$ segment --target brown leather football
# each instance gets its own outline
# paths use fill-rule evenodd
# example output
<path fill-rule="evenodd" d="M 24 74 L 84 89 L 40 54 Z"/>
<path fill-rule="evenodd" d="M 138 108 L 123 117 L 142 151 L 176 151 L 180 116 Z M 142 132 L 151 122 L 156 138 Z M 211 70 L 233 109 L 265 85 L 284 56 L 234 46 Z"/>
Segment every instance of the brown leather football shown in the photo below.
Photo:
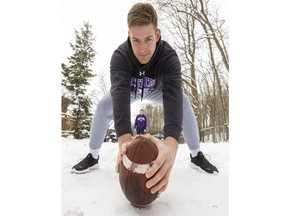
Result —
<path fill-rule="evenodd" d="M 156 145 L 151 141 L 144 137 L 140 137 L 135 139 L 128 145 L 126 155 L 123 156 L 123 161 L 119 166 L 119 179 L 122 190 L 127 199 L 135 206 L 140 207 L 144 207 L 151 203 L 155 200 L 159 193 L 152 194 L 146 186 L 147 179 L 145 175 L 146 171 L 152 166 L 151 162 L 152 162 L 157 158 L 158 154 L 158 150 Z"/>

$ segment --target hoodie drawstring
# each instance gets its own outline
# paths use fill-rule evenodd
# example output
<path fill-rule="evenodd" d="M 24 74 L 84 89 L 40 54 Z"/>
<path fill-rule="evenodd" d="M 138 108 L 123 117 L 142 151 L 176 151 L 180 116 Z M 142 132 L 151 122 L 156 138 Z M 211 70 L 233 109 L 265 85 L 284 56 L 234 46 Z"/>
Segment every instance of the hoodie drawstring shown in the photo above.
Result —
<path fill-rule="evenodd" d="M 142 86 L 141 91 L 142 89 L 141 96 L 141 103 L 143 98 L 144 92 L 144 79 L 142 82 Z"/>
<path fill-rule="evenodd" d="M 136 78 L 136 86 L 134 92 L 135 96 L 135 100 L 137 96 L 137 92 L 138 82 L 138 78 Z"/>

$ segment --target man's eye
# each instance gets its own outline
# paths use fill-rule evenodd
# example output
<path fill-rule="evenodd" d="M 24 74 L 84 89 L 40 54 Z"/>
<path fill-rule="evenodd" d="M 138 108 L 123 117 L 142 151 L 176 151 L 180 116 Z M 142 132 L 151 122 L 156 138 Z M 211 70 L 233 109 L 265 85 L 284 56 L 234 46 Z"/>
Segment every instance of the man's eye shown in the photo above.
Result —
<path fill-rule="evenodd" d="M 152 42 L 152 38 L 149 38 L 144 41 L 147 43 L 151 43 Z"/>

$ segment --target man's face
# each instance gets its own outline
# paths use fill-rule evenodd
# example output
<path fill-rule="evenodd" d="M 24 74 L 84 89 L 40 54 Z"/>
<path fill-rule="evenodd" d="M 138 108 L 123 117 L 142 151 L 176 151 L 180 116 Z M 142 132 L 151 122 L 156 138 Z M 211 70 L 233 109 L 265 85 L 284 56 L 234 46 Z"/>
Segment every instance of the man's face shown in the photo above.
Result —
<path fill-rule="evenodd" d="M 138 26 L 133 26 L 129 28 L 128 34 L 132 45 L 132 49 L 134 54 L 141 64 L 147 64 L 150 60 L 153 55 L 156 48 L 156 43 L 158 42 L 161 33 L 159 29 L 155 30 L 153 24 L 148 24 L 150 25 Z"/>

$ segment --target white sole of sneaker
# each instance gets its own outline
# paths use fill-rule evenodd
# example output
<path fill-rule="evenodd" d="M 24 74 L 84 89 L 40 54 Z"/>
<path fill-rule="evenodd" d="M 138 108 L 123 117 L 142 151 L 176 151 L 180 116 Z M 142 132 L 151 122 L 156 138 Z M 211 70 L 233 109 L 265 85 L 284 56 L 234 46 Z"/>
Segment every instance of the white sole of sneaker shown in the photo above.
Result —
<path fill-rule="evenodd" d="M 90 172 L 92 170 L 98 169 L 99 167 L 99 163 L 95 164 L 95 165 L 84 170 L 79 171 L 74 169 L 71 169 L 71 173 L 82 174 Z"/>

